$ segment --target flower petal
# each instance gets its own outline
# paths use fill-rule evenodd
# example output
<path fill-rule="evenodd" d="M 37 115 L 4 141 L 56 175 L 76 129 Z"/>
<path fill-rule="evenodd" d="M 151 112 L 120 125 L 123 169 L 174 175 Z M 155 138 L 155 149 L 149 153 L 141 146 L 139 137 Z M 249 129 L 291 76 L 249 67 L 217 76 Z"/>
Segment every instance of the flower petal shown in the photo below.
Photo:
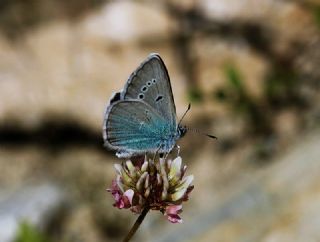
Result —
<path fill-rule="evenodd" d="M 136 189 L 141 192 L 143 188 L 145 181 L 145 180 L 148 175 L 147 171 L 146 173 L 145 171 L 140 177 L 136 184 Z"/>
<path fill-rule="evenodd" d="M 174 183 L 175 183 L 180 179 L 181 175 L 181 168 L 182 160 L 180 156 L 176 158 L 175 158 L 172 163 L 170 169 L 168 176 L 168 180 L 173 182 Z"/>
<path fill-rule="evenodd" d="M 177 214 L 181 212 L 182 210 L 182 205 L 170 205 L 166 207 L 166 209 L 165 213 L 168 214 Z"/>
<path fill-rule="evenodd" d="M 179 215 L 174 214 L 172 215 L 167 215 L 167 219 L 172 223 L 182 223 L 183 221 Z"/>
<path fill-rule="evenodd" d="M 171 223 L 181 223 L 183 222 L 181 218 L 178 214 L 182 212 L 182 205 L 169 205 L 171 206 L 167 206 L 164 214 Z"/>
<path fill-rule="evenodd" d="M 117 175 L 116 180 L 117 185 L 123 194 L 124 191 L 124 188 L 121 177 L 120 175 Z"/>
<path fill-rule="evenodd" d="M 131 177 L 136 177 L 136 173 L 137 173 L 135 168 L 133 164 L 129 159 L 127 162 L 126 160 L 126 166 L 128 170 Z"/>
<path fill-rule="evenodd" d="M 176 189 L 187 188 L 189 187 L 192 182 L 194 178 L 194 176 L 192 175 L 188 175 L 190 176 L 185 177 L 182 181 L 176 188 Z"/>
<path fill-rule="evenodd" d="M 149 177 L 150 177 L 148 173 L 147 174 L 145 181 L 144 187 L 145 189 L 149 188 Z"/>
<path fill-rule="evenodd" d="M 148 198 L 150 193 L 150 187 L 149 187 L 145 190 L 144 195 L 147 199 Z"/>
<path fill-rule="evenodd" d="M 149 165 L 148 161 L 146 159 L 142 165 L 141 170 L 141 172 L 143 172 L 147 171 L 147 169 Z"/>
<path fill-rule="evenodd" d="M 119 164 L 114 164 L 114 166 L 116 170 L 116 171 L 120 176 L 122 173 L 122 166 Z"/>
<path fill-rule="evenodd" d="M 162 179 L 163 185 L 163 187 L 161 195 L 161 200 L 166 200 L 168 192 L 167 193 L 169 186 L 169 184 L 167 174 L 165 168 L 165 160 L 161 158 L 160 159 L 160 166 L 159 171 Z"/>
<path fill-rule="evenodd" d="M 123 195 L 123 196 L 127 197 L 130 203 L 131 206 L 132 204 L 133 197 L 134 195 L 134 191 L 132 189 L 128 189 Z"/>
<path fill-rule="evenodd" d="M 194 175 L 190 175 L 186 177 L 185 178 L 179 186 L 175 188 L 175 192 L 170 196 L 171 201 L 177 201 L 185 196 L 185 194 L 188 188 L 192 182 L 194 177 L 192 176 Z"/>

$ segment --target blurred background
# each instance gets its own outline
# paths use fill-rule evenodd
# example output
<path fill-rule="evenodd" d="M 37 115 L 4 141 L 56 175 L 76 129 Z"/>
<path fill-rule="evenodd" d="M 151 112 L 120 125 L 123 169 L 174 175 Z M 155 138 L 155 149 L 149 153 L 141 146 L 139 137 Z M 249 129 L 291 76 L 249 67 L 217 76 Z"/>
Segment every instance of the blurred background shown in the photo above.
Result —
<path fill-rule="evenodd" d="M 200 135 L 189 133 L 180 142 L 182 159 L 188 164 L 188 174 L 193 174 L 195 187 L 190 201 L 184 204 L 183 225 L 172 225 L 158 212 L 149 213 L 133 241 L 180 241 L 293 242 L 320 241 L 320 134 L 319 130 L 320 110 L 320 2 L 316 0 L 209 0 L 125 1 L 87 0 L 67 1 L 41 0 L 1 0 L 0 8 L 0 242 L 92 242 L 121 241 L 137 217 L 130 212 L 112 207 L 113 199 L 106 191 L 115 175 L 113 164 L 120 161 L 111 152 L 104 149 L 101 132 L 104 108 L 112 93 L 121 89 L 131 72 L 152 52 L 159 52 L 168 67 L 179 118 L 191 102 L 192 108 L 184 122 L 189 126 L 217 136 L 218 140 L 214 141 Z"/>

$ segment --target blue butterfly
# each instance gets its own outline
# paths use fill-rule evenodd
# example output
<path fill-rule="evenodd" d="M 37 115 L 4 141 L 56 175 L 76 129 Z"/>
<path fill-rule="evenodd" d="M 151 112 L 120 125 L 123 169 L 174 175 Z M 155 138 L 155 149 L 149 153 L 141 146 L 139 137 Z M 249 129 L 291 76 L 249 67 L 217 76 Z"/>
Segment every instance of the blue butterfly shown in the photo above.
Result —
<path fill-rule="evenodd" d="M 150 54 L 142 64 L 132 73 L 127 81 L 123 90 L 114 94 L 111 99 L 105 113 L 103 127 L 104 146 L 117 151 L 116 155 L 122 158 L 140 155 L 147 153 L 169 153 L 174 147 L 178 139 L 185 135 L 187 128 L 177 124 L 176 115 L 176 110 L 169 77 L 165 64 L 158 54 Z"/>

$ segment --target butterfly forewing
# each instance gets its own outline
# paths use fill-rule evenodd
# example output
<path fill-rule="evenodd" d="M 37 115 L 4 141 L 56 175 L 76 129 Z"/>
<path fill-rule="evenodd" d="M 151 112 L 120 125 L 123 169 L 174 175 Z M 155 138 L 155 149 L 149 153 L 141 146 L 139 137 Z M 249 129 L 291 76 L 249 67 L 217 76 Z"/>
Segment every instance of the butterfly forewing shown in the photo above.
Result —
<path fill-rule="evenodd" d="M 151 54 L 137 69 L 130 77 L 122 93 L 122 99 L 136 99 L 144 101 L 156 110 L 163 117 L 170 123 L 172 131 L 173 133 L 176 129 L 176 113 L 172 90 L 168 73 L 166 68 L 162 60 L 159 55 L 155 54 Z"/>

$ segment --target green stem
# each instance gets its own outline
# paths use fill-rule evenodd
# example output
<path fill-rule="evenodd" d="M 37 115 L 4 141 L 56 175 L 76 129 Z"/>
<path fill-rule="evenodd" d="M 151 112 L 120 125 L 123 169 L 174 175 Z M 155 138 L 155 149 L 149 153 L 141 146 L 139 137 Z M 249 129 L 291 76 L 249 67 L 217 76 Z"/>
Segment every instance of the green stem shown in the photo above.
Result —
<path fill-rule="evenodd" d="M 142 223 L 147 213 L 148 213 L 150 209 L 148 206 L 144 208 L 142 212 L 139 216 L 131 229 L 127 235 L 124 239 L 123 242 L 127 242 L 130 241 L 130 240 L 136 232 Z"/>

